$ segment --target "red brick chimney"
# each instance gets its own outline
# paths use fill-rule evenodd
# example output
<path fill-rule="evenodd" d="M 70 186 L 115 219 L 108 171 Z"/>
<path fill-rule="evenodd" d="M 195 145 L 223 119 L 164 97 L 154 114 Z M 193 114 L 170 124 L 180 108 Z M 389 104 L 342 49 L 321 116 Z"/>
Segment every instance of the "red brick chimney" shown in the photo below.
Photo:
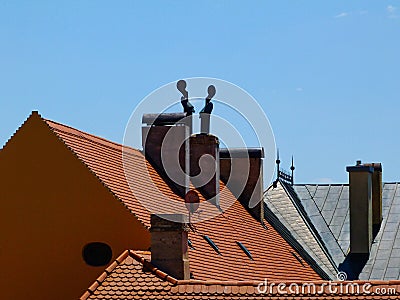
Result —
<path fill-rule="evenodd" d="M 264 152 L 263 148 L 236 148 L 232 149 L 220 149 L 220 175 L 222 180 L 233 194 L 252 215 L 258 220 L 262 222 L 264 217 L 264 208 L 262 199 L 263 195 L 263 164 Z"/>
<path fill-rule="evenodd" d="M 195 134 L 190 137 L 190 171 L 191 181 L 195 188 L 210 202 L 219 207 L 219 181 L 220 177 L 219 166 L 219 142 L 218 138 L 210 134 Z"/>
<path fill-rule="evenodd" d="M 183 215 L 159 215 L 151 214 L 151 226 L 150 230 L 151 234 L 151 263 L 158 268 L 173 277 L 179 280 L 186 280 L 190 279 L 190 273 L 188 253 L 188 225 L 187 216 Z M 174 222 L 169 220 L 176 220 L 179 222 Z"/>
<path fill-rule="evenodd" d="M 164 114 L 144 114 L 142 120 L 142 144 L 145 157 L 159 173 L 167 184 L 180 196 L 184 197 L 188 190 L 189 182 L 189 177 L 186 175 L 189 174 L 189 147 L 190 125 L 185 113 L 166 113 Z"/>

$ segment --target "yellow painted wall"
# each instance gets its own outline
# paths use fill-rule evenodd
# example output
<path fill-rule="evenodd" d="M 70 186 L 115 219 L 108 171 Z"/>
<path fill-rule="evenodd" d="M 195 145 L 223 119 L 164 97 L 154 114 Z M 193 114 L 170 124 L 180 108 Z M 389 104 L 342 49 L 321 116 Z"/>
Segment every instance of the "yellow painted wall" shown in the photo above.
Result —
<path fill-rule="evenodd" d="M 108 243 L 113 249 L 113 260 L 126 249 L 136 249 L 147 250 L 150 245 L 150 234 L 132 214 L 114 197 L 73 153 L 64 145 L 37 114 L 33 114 L 9 142 L 0 153 L 0 299 L 53 299 L 77 299 L 92 283 L 104 271 L 105 267 L 92 267 L 87 265 L 82 258 L 82 248 L 89 242 L 98 241 Z"/>

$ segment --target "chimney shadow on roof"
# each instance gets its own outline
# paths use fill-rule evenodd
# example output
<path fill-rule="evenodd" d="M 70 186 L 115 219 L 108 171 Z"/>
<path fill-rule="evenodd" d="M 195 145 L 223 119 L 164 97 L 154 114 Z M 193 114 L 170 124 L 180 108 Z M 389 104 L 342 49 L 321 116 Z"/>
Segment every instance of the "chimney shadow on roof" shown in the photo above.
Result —
<path fill-rule="evenodd" d="M 355 280 L 359 279 L 359 276 L 366 264 L 369 258 L 369 255 L 367 254 L 353 253 L 349 253 L 345 259 L 339 266 L 338 268 L 340 272 L 345 272 L 347 275 L 347 279 L 350 280 Z"/>
<path fill-rule="evenodd" d="M 183 199 L 184 199 L 186 192 L 186 188 L 183 186 L 179 185 L 172 180 L 171 179 L 166 173 L 166 171 L 155 162 L 150 155 L 145 155 L 146 159 L 158 174 L 161 178 L 175 194 Z"/>
<path fill-rule="evenodd" d="M 373 240 L 375 239 L 381 227 L 381 223 L 377 224 L 374 224 L 373 227 L 372 232 L 373 236 Z"/>
<path fill-rule="evenodd" d="M 350 280 L 355 280 L 359 279 L 359 276 L 367 263 L 369 258 L 369 254 L 351 253 L 349 253 L 343 262 L 338 267 L 339 271 L 345 272 L 347 275 L 347 279 Z M 382 224 L 376 224 L 374 225 L 373 226 L 373 240 L 375 239 L 380 229 L 381 225 Z"/>

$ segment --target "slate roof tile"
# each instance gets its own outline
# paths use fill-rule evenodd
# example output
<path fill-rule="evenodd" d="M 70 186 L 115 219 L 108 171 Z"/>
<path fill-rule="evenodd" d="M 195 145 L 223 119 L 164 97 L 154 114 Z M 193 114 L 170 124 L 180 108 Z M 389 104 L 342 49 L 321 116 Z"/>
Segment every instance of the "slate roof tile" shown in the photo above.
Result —
<path fill-rule="evenodd" d="M 344 253 L 348 253 L 350 241 L 349 222 L 349 189 L 348 184 L 340 185 L 306 185 L 295 185 L 295 190 L 303 191 L 297 195 L 304 202 L 309 203 L 311 198 L 321 208 L 321 212 L 319 216 L 315 216 L 315 210 L 309 210 L 310 205 L 304 205 L 305 212 L 310 216 L 310 220 L 320 233 L 321 238 L 331 254 L 336 251 L 333 250 L 338 244 Z M 400 258 L 400 189 L 398 183 L 384 183 L 382 192 L 383 214 L 383 220 L 379 231 L 372 245 L 369 259 L 366 265 L 360 274 L 360 278 L 367 279 L 383 279 L 386 271 L 390 269 L 388 278 L 397 272 L 393 268 L 400 272 L 400 264 L 396 259 L 391 260 L 388 258 Z M 310 194 L 305 196 L 303 192 L 304 188 L 314 191 L 314 195 Z M 337 204 L 331 218 L 331 210 L 335 201 Z M 329 224 L 329 231 L 327 231 L 324 222 Z M 321 207 L 321 199 L 326 195 Z M 341 224 L 341 230 L 337 229 Z"/>
<path fill-rule="evenodd" d="M 391 252 L 390 257 L 400 257 L 400 248 L 393 248 Z"/>
<path fill-rule="evenodd" d="M 395 280 L 399 279 L 399 277 L 400 273 L 398 268 L 396 268 L 388 267 L 384 275 L 384 279 L 387 280 Z"/>

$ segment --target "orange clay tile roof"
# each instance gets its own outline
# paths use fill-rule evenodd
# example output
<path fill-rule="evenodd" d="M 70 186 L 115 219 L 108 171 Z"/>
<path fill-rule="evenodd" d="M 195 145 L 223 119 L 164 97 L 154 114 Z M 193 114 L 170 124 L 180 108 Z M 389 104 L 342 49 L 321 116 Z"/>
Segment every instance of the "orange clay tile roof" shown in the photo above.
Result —
<path fill-rule="evenodd" d="M 260 281 L 227 281 L 215 280 L 211 281 L 177 280 L 156 268 L 148 261 L 149 253 L 129 251 L 127 250 L 114 262 L 99 277 L 88 289 L 80 299 L 85 300 L 116 299 L 333 299 L 399 299 L 400 289 L 400 281 L 375 281 L 367 282 L 363 281 L 341 282 L 315 281 L 314 287 L 310 287 L 310 282 L 282 282 L 286 285 L 278 289 L 278 286 L 267 282 L 265 290 L 265 284 L 259 287 Z M 347 285 L 352 284 L 353 288 Z M 386 295 L 382 295 L 384 290 Z"/>
<path fill-rule="evenodd" d="M 265 278 L 272 280 L 318 280 L 322 278 L 295 251 L 270 224 L 266 223 L 266 228 L 253 218 L 226 188 L 221 196 L 221 200 L 232 200 L 233 205 L 214 218 L 195 224 L 195 231 L 190 231 L 189 236 L 194 249 L 189 250 L 190 269 L 194 279 L 201 280 L 261 280 Z M 174 199 L 181 200 L 160 177 L 150 164 L 146 162 L 141 152 L 131 148 L 127 148 L 120 145 L 49 120 L 44 120 L 51 129 L 125 206 L 148 228 L 150 227 L 150 212 L 140 204 L 132 192 L 125 177 L 122 160 L 122 151 L 126 151 L 129 155 L 132 174 L 142 187 L 143 195 L 154 200 L 155 209 L 160 205 L 169 205 L 162 202 L 167 197 Z M 221 254 L 216 253 L 204 239 L 202 235 L 207 235 L 213 240 L 220 250 Z M 249 259 L 236 243 L 237 241 L 242 243 L 251 253 L 253 260 Z M 152 191 L 152 184 L 156 185 L 161 193 L 155 197 Z M 147 170 L 150 174 L 153 182 L 142 176 Z M 206 210 L 210 213 L 217 208 L 210 204 Z M 132 275 L 126 275 L 129 281 Z"/>

